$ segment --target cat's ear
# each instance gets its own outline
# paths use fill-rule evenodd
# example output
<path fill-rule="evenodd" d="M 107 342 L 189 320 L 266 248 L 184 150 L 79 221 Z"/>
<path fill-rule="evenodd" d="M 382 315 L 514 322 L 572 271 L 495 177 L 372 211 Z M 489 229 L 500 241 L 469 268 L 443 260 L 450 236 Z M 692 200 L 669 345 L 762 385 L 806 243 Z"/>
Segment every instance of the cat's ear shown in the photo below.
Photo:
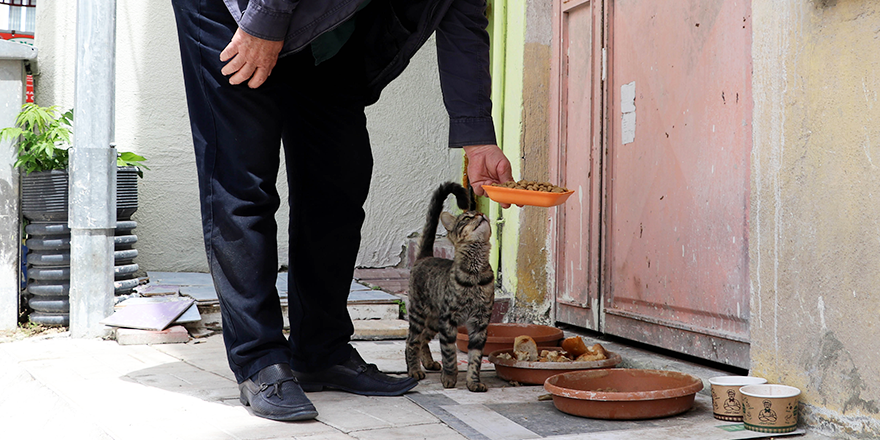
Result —
<path fill-rule="evenodd" d="M 440 215 L 440 219 L 443 225 L 447 231 L 451 231 L 454 227 L 455 223 L 455 216 L 444 211 Z"/>

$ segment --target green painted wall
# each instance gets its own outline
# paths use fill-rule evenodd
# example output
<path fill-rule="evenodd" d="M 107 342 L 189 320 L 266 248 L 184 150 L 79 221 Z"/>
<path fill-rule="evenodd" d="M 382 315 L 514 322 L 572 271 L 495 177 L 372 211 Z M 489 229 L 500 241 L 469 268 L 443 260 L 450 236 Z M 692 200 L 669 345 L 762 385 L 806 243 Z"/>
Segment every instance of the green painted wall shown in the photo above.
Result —
<path fill-rule="evenodd" d="M 499 144 L 511 162 L 514 179 L 548 180 L 549 142 L 547 112 L 549 101 L 549 88 L 551 16 L 550 3 L 545 0 L 495 0 L 490 3 L 490 31 L 492 38 L 493 91 L 494 115 Z M 512 207 L 503 211 L 495 202 L 486 207 L 497 222 L 496 231 L 501 230 L 494 248 L 496 253 L 494 257 L 501 274 L 501 290 L 515 298 L 514 307 L 509 316 L 512 321 L 548 322 L 552 298 L 547 291 L 547 209 L 532 207 Z"/>

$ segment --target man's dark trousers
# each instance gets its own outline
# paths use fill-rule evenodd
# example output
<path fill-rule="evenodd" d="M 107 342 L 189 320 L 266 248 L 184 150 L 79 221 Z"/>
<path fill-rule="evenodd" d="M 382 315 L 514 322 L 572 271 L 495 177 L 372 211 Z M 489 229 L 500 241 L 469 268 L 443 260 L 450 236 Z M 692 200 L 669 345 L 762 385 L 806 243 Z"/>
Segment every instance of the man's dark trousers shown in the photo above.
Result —
<path fill-rule="evenodd" d="M 220 53 L 230 41 L 237 26 L 221 0 L 174 0 L 174 4 L 198 171 L 202 218 L 208 262 L 220 300 L 224 338 L 230 365 L 239 383 L 269 365 L 289 362 L 294 370 L 313 371 L 342 362 L 350 356 L 349 340 L 353 330 L 346 304 L 359 244 L 372 168 L 372 157 L 366 128 L 364 66 L 360 48 L 363 39 L 353 37 L 335 57 L 316 66 L 309 49 L 280 58 L 267 82 L 255 90 L 244 84 L 232 86 L 221 73 Z M 288 174 L 290 215 L 289 294 L 290 339 L 284 339 L 282 315 L 275 283 L 278 266 L 275 213 L 280 203 L 276 183 L 282 139 Z"/>

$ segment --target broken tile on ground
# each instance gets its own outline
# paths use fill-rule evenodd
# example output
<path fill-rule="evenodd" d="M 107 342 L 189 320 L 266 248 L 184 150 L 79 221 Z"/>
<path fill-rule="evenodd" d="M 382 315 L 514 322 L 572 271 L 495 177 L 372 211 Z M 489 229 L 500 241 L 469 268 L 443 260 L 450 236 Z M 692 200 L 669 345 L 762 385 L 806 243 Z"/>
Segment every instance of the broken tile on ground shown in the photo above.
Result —
<path fill-rule="evenodd" d="M 114 327 L 133 328 L 147 330 L 163 330 L 180 317 L 193 303 L 192 299 L 186 298 L 178 301 L 152 302 L 126 306 L 116 311 L 111 315 L 100 322 L 101 324 Z"/>
<path fill-rule="evenodd" d="M 183 298 L 175 294 L 175 295 L 140 297 L 131 297 L 119 303 L 113 308 L 118 311 L 125 307 L 133 305 L 149 304 L 151 303 L 190 300 L 186 298 Z M 187 310 L 172 323 L 177 324 L 182 324 L 198 322 L 201 318 L 198 308 L 195 302 L 192 303 Z"/>
<path fill-rule="evenodd" d="M 161 344 L 184 343 L 188 342 L 190 338 L 189 332 L 182 326 L 176 325 L 161 331 L 155 331 L 125 328 L 120 328 L 116 329 L 116 340 L 119 345 L 148 345 Z"/>

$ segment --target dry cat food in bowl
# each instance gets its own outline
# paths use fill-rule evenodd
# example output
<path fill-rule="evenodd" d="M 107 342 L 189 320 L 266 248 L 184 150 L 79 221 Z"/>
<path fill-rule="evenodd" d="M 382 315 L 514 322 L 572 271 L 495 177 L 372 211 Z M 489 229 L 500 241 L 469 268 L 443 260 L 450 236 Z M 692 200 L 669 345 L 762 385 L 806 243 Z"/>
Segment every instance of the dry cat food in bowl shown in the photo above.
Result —
<path fill-rule="evenodd" d="M 549 377 L 565 372 L 589 369 L 610 368 L 619 364 L 622 360 L 619 354 L 603 350 L 603 358 L 585 361 L 579 360 L 561 347 L 542 348 L 537 360 L 519 359 L 516 349 L 508 349 L 496 351 L 490 354 L 488 360 L 494 364 L 496 373 L 499 378 L 524 384 L 542 385 Z"/>
<path fill-rule="evenodd" d="M 703 387 L 702 381 L 694 376 L 678 372 L 659 370 L 627 369 L 602 369 L 600 370 L 584 370 L 558 374 L 547 379 L 544 384 L 544 389 L 551 393 L 554 405 L 557 409 L 568 414 L 590 418 L 630 420 L 655 418 L 671 416 L 687 411 L 693 406 L 695 396 Z"/>
<path fill-rule="evenodd" d="M 487 331 L 487 340 L 483 350 L 483 354 L 489 354 L 502 349 L 512 349 L 514 341 L 517 336 L 526 335 L 532 337 L 536 342 L 538 346 L 548 347 L 557 346 L 564 336 L 563 331 L 554 327 L 544 325 L 532 324 L 508 323 L 489 323 Z M 468 336 L 466 328 L 462 326 L 458 328 L 456 345 L 460 351 L 467 352 Z"/>
<path fill-rule="evenodd" d="M 538 182 L 525 180 L 521 180 L 517 182 L 507 182 L 502 184 L 488 185 L 482 186 L 489 198 L 499 203 L 504 203 L 545 207 L 555 206 L 564 203 L 574 191 L 545 182 Z"/>

